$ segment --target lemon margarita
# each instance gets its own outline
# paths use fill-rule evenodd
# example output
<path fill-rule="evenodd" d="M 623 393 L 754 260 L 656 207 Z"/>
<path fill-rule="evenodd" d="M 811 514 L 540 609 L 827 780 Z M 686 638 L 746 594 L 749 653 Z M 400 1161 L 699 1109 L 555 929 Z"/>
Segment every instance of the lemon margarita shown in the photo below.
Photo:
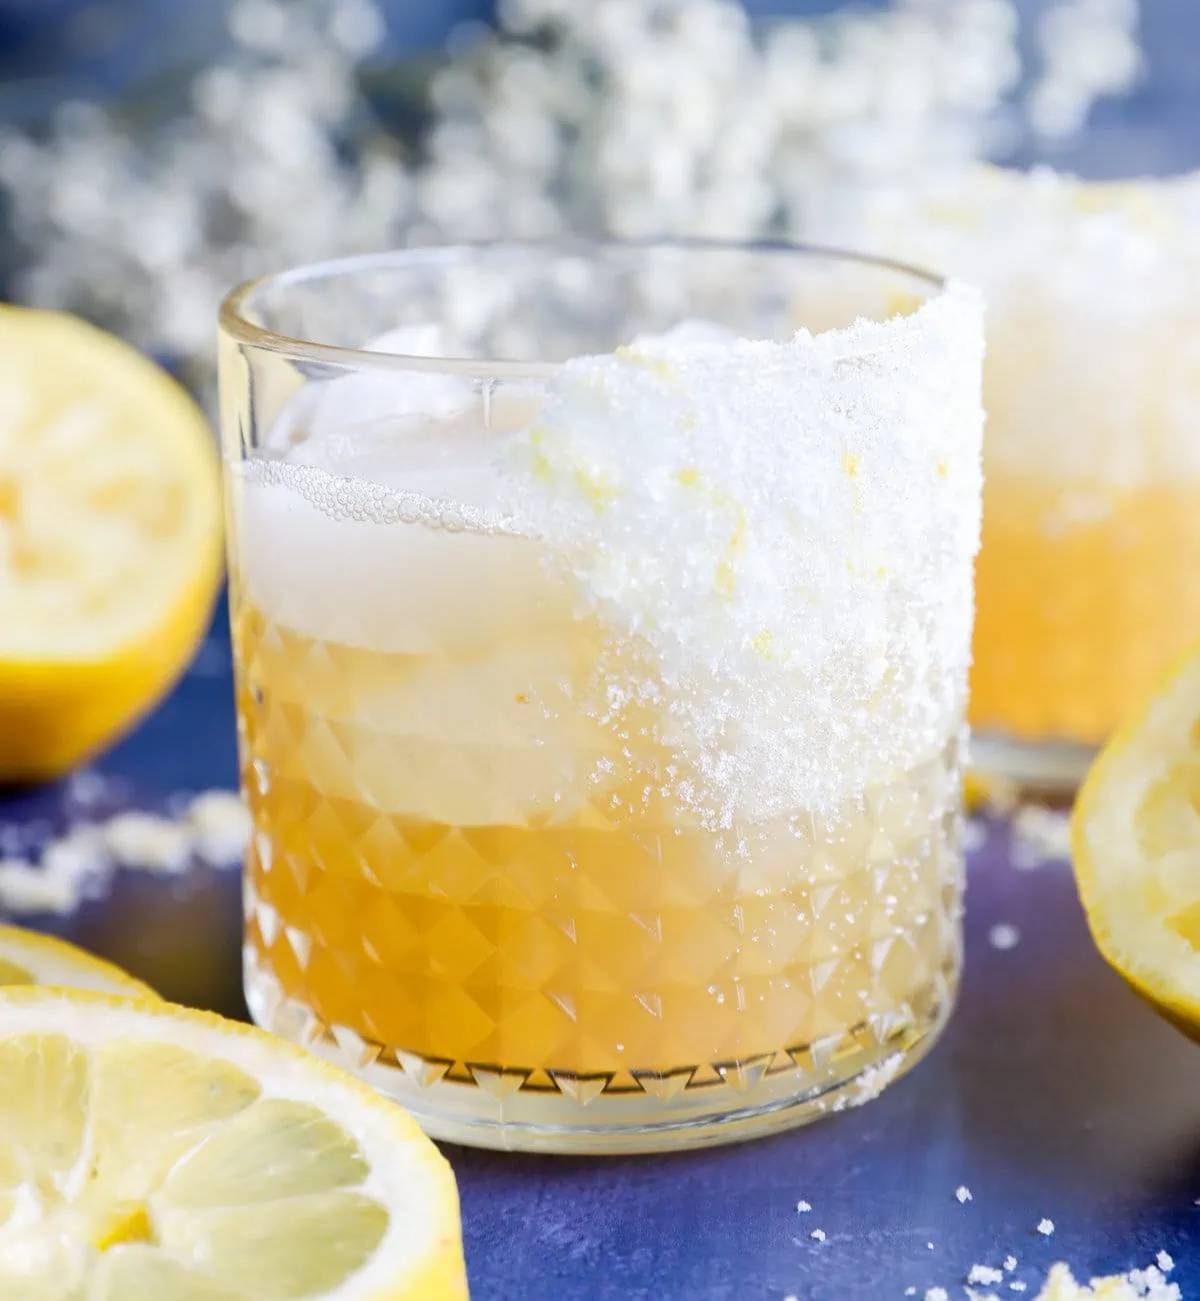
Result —
<path fill-rule="evenodd" d="M 1196 399 L 1200 392 L 1200 260 L 1200 178 L 1091 184 L 1041 168 L 1029 174 L 981 168 L 907 192 L 880 195 L 869 205 L 864 235 L 906 256 L 928 260 L 982 284 L 988 297 L 983 543 L 977 567 L 977 608 L 970 713 L 984 740 L 978 756 L 1018 776 L 1072 781 L 1082 774 L 1087 754 L 1144 695 L 1168 661 L 1200 631 L 1200 440 L 1196 435 Z"/>
<path fill-rule="evenodd" d="M 949 1008 L 958 963 L 958 766 L 979 499 L 979 308 L 973 294 L 866 262 L 848 262 L 839 279 L 873 286 L 872 302 L 897 278 L 928 300 L 909 316 L 810 335 L 784 329 L 800 290 L 841 265 L 812 253 L 669 249 L 552 254 L 505 248 L 350 264 L 248 289 L 226 306 L 224 363 L 233 610 L 244 782 L 256 825 L 247 878 L 247 992 L 255 1018 L 349 1064 L 403 1100 L 433 1133 L 486 1144 L 606 1149 L 710 1141 L 798 1120 L 871 1094 L 925 1045 Z M 451 319 L 463 280 L 502 292 L 485 346 L 512 349 L 558 323 L 583 356 L 555 365 L 435 360 L 416 353 L 461 348 L 417 327 L 397 330 L 356 353 L 269 336 L 299 331 L 290 299 L 327 305 L 306 323 L 339 345 L 386 321 L 386 286 Z M 728 329 L 694 323 L 663 333 L 663 313 L 720 315 L 721 299 L 645 301 L 664 274 L 742 293 Z M 598 354 L 606 330 L 634 342 Z"/>

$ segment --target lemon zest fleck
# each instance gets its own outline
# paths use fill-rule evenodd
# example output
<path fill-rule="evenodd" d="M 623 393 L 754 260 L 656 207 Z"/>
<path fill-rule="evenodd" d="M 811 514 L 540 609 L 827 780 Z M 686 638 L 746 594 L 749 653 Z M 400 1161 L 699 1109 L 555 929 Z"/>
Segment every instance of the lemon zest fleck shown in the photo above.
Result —
<path fill-rule="evenodd" d="M 667 361 L 649 356 L 626 345 L 620 345 L 614 351 L 616 356 L 629 363 L 667 380 L 674 380 L 676 376 L 674 370 Z"/>
<path fill-rule="evenodd" d="M 733 567 L 728 559 L 723 559 L 716 565 L 715 584 L 715 589 L 718 595 L 724 599 L 731 599 L 735 588 L 735 579 Z"/>
<path fill-rule="evenodd" d="M 580 466 L 574 472 L 573 476 L 575 484 L 591 504 L 598 514 L 603 512 L 616 495 L 616 489 L 606 477 Z"/>
<path fill-rule="evenodd" d="M 773 644 L 774 638 L 771 630 L 763 628 L 751 641 L 751 645 L 755 652 L 765 660 L 771 661 L 774 657 Z"/>

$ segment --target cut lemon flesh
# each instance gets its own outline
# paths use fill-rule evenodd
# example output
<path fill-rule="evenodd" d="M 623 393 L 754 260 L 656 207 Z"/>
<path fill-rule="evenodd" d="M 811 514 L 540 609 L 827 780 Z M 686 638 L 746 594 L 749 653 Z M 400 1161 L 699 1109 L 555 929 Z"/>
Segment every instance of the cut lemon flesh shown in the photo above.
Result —
<path fill-rule="evenodd" d="M 206 419 L 182 388 L 150 361 L 119 340 L 65 314 L 0 305 L 0 778 L 34 778 L 57 775 L 111 738 L 153 703 L 184 666 L 207 625 L 220 574 L 220 498 L 217 454 Z"/>
<path fill-rule="evenodd" d="M 1103 954 L 1133 987 L 1188 1034 L 1200 1040 L 1200 651 L 1198 647 L 1179 663 L 1137 715 L 1114 735 L 1089 773 L 1073 813 L 1072 836 L 1076 879 L 1092 933 Z"/>
<path fill-rule="evenodd" d="M 114 965 L 62 940 L 18 927 L 0 924 L 0 985 L 47 985 L 64 986 L 155 1000 L 157 996 L 152 989 Z"/>
<path fill-rule="evenodd" d="M 163 1003 L 135 1002 L 81 991 L 10 987 L 0 994 L 0 1296 L 59 1301 L 279 1301 L 296 1297 L 333 1301 L 437 1300 L 467 1296 L 456 1188 L 449 1166 L 408 1115 L 354 1078 L 262 1031 Z"/>

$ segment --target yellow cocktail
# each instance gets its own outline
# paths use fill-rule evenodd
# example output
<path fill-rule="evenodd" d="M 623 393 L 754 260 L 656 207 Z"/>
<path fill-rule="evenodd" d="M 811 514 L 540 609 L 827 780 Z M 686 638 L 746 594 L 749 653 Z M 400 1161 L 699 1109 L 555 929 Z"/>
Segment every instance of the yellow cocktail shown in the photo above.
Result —
<path fill-rule="evenodd" d="M 868 216 L 865 237 L 973 279 L 988 298 L 983 546 L 977 565 L 977 613 L 969 715 L 980 735 L 979 758 L 1020 776 L 1071 781 L 1080 774 L 1088 753 L 1148 690 L 1168 661 L 1200 632 L 1200 243 L 1200 177 L 1096 185 L 1041 169 L 1029 174 L 982 168 L 908 193 L 877 196 Z"/>
<path fill-rule="evenodd" d="M 226 320 L 231 582 L 244 784 L 256 827 L 247 873 L 247 997 L 257 1019 L 345 1061 L 402 1099 L 432 1132 L 475 1142 L 581 1150 L 678 1146 L 772 1129 L 869 1096 L 921 1051 L 948 1012 L 958 966 L 960 740 L 979 491 L 979 314 L 974 296 L 907 276 L 932 299 L 907 318 L 777 342 L 746 343 L 710 324 L 664 333 L 555 367 L 356 354 L 353 366 L 301 384 L 250 323 Z M 596 251 L 589 266 L 636 301 L 641 253 Z M 763 283 L 805 273 L 807 254 L 736 253 Z M 695 253 L 658 249 L 662 264 L 686 272 Z M 531 276 L 529 257 L 509 249 L 512 275 Z M 854 273 L 888 282 L 894 273 L 852 262 Z M 388 346 L 416 349 L 419 335 L 401 332 Z"/>

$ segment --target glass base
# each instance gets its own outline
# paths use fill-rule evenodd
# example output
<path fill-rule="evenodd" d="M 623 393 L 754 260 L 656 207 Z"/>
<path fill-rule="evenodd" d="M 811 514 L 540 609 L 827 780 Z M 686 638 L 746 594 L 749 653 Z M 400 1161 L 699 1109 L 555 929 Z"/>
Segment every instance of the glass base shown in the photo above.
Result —
<path fill-rule="evenodd" d="M 1010 782 L 1029 794 L 1051 798 L 1069 798 L 1080 785 L 1097 753 L 1097 748 L 1090 745 L 1060 740 L 1028 741 L 1014 738 L 1000 732 L 986 730 L 971 732 L 970 767 L 980 773 Z"/>
<path fill-rule="evenodd" d="M 289 997 L 248 946 L 245 953 L 245 994 L 252 1017 L 259 1026 L 298 1043 L 351 1072 L 402 1104 L 432 1138 L 488 1149 L 552 1153 L 609 1154 L 680 1150 L 739 1141 L 795 1127 L 870 1100 L 928 1053 L 950 1016 L 957 988 L 958 954 L 948 955 L 947 962 L 893 1025 L 880 1016 L 836 1035 L 755 1058 L 658 1072 L 627 1071 L 590 1075 L 548 1070 L 516 1070 L 492 1064 L 441 1061 L 369 1042 L 351 1028 L 323 1023 L 306 1004 Z"/>

